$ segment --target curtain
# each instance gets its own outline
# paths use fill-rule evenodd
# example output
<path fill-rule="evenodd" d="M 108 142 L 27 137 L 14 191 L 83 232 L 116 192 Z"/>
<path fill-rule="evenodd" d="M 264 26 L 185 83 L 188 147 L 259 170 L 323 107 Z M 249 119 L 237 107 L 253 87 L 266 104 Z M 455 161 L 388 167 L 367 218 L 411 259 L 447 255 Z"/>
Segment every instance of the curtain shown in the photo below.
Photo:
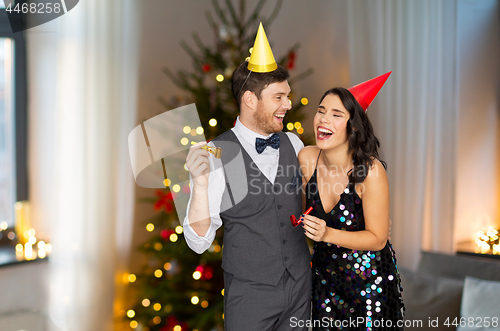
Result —
<path fill-rule="evenodd" d="M 133 0 L 87 0 L 79 2 L 75 8 L 55 20 L 27 31 L 29 81 L 29 158 L 30 198 L 33 208 L 35 228 L 49 236 L 53 249 L 49 259 L 48 302 L 48 330 L 113 330 L 113 312 L 121 309 L 125 291 L 116 280 L 127 270 L 130 250 L 135 186 L 128 156 L 127 135 L 135 127 L 137 95 L 138 37 L 137 5 Z"/>
<path fill-rule="evenodd" d="M 351 81 L 353 85 L 389 71 L 393 72 L 368 111 L 368 115 L 374 127 L 375 132 L 381 143 L 381 156 L 388 164 L 391 198 L 391 218 L 392 224 L 391 241 L 394 245 L 399 265 L 410 267 L 416 267 L 421 249 L 452 253 L 453 247 L 454 209 L 454 182 L 456 174 L 455 160 L 457 132 L 456 43 L 456 0 L 419 1 L 376 0 L 372 1 L 350 1 L 348 9 Z"/>

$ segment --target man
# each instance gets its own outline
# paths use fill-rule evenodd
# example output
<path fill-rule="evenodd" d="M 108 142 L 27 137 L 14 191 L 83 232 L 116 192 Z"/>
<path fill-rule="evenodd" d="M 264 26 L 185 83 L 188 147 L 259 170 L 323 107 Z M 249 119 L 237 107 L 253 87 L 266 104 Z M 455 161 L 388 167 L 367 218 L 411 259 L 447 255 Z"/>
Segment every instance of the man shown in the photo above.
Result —
<path fill-rule="evenodd" d="M 241 113 L 234 127 L 213 140 L 209 145 L 222 148 L 222 160 L 217 160 L 202 148 L 204 143 L 193 145 L 185 162 L 192 178 L 191 185 L 192 190 L 186 218 L 184 222 L 184 234 L 188 244 L 193 250 L 200 254 L 210 246 L 217 230 L 223 222 L 225 227 L 222 266 L 224 270 L 224 303 L 225 331 L 304 330 L 300 321 L 308 320 L 310 316 L 311 271 L 309 250 L 301 227 L 293 228 L 289 216 L 301 214 L 301 176 L 296 155 L 304 145 L 295 134 L 282 132 L 284 116 L 291 107 L 288 97 L 290 92 L 287 70 L 276 64 L 261 24 L 249 62 L 242 63 L 235 71 L 232 78 L 232 89 Z M 237 155 L 242 157 L 244 167 L 233 166 Z"/>

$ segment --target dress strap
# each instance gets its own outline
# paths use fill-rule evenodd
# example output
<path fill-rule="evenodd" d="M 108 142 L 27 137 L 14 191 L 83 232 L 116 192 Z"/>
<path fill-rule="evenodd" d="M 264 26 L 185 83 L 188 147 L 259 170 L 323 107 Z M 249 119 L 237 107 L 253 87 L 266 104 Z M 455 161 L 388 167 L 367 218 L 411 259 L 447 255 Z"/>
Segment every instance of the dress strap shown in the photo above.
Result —
<path fill-rule="evenodd" d="M 319 158 L 321 154 L 321 150 L 322 152 L 321 148 L 320 151 L 318 155 L 316 164 L 315 168 L 315 172 L 316 171 L 319 160 Z"/>

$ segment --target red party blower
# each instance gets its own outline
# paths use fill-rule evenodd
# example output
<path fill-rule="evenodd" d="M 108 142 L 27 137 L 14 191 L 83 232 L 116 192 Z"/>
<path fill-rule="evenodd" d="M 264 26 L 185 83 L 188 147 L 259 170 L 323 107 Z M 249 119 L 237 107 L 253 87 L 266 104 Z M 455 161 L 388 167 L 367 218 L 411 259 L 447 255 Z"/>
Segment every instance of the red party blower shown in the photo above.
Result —
<path fill-rule="evenodd" d="M 300 219 L 298 219 L 294 216 L 296 215 L 291 215 L 290 218 L 291 221 L 293 226 L 296 227 L 301 223 Z M 313 207 L 311 206 L 305 211 L 304 215 L 308 215 L 313 209 Z"/>

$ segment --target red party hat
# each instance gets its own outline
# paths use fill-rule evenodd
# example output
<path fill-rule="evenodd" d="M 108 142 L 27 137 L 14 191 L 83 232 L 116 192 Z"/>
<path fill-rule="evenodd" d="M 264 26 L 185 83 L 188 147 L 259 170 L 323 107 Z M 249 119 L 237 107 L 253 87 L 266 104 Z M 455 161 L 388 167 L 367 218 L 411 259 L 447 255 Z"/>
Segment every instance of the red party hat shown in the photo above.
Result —
<path fill-rule="evenodd" d="M 353 95 L 358 102 L 364 110 L 366 112 L 368 108 L 392 72 L 393 71 L 389 72 L 369 80 L 352 87 L 348 89 Z"/>

